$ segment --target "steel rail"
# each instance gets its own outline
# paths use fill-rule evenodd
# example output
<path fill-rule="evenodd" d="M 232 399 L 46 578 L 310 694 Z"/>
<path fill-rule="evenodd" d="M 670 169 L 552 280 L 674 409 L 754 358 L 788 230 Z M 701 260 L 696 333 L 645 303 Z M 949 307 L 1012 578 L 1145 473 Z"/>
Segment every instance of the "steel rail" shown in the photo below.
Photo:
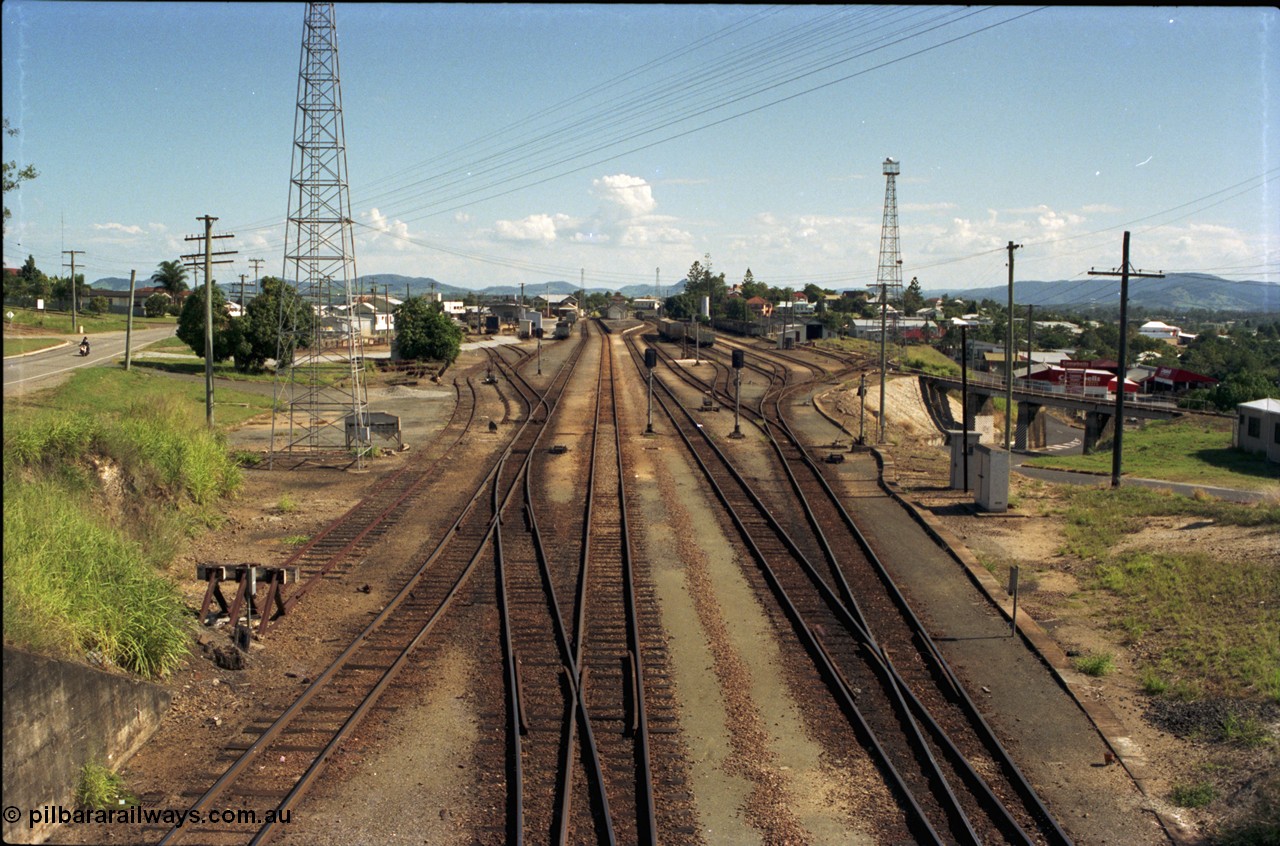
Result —
<path fill-rule="evenodd" d="M 326 555 L 326 559 L 283 603 L 287 613 L 340 560 L 345 557 L 371 532 L 385 521 L 396 508 L 419 491 L 427 479 L 433 478 L 439 464 L 469 431 L 474 419 L 476 400 L 474 386 L 468 378 L 466 381 L 472 400 L 467 418 L 457 436 L 427 468 L 415 470 L 412 464 L 408 464 L 381 482 L 363 499 L 313 537 L 281 563 L 281 567 L 295 565 L 313 552 L 317 546 L 349 521 L 375 497 L 403 480 L 412 473 L 416 475 L 397 498 L 374 516 L 362 531 L 337 551 Z M 462 402 L 457 402 L 445 429 L 455 424 Z M 454 384 L 456 396 L 460 400 L 462 394 L 455 377 Z"/>
<path fill-rule="evenodd" d="M 701 433 L 709 451 L 716 456 L 770 526 L 772 530 L 801 566 L 808 566 L 803 554 L 765 506 L 756 497 L 727 459 L 712 442 L 665 382 L 654 378 L 660 389 L 658 401 L 737 528 L 742 539 L 778 598 L 780 605 L 793 621 L 799 639 L 827 678 L 839 702 L 860 731 L 899 795 L 917 835 L 939 844 L 947 842 L 934 826 L 890 754 L 866 719 L 851 690 L 841 675 L 827 659 L 826 651 L 819 643 L 780 581 L 764 551 L 760 549 L 750 531 L 680 422 L 673 405 L 688 418 L 692 428 Z M 958 804 L 945 811 L 952 816 L 959 815 L 961 830 L 973 831 Z M 915 750 L 931 762 L 932 756 L 921 738 L 917 738 Z M 632 359 L 639 371 L 643 364 L 636 345 L 631 344 Z M 978 843 L 974 833 L 968 842 Z M 908 716 L 907 723 L 914 728 L 914 723 Z M 940 772 L 934 774 L 945 784 Z M 944 789 L 944 796 L 950 793 L 949 786 Z"/>
<path fill-rule="evenodd" d="M 1069 844 L 1070 840 L 1000 741 L 934 643 L 895 583 L 818 466 L 812 459 L 787 420 L 782 406 L 785 395 L 809 385 L 787 386 L 785 376 L 783 386 L 762 396 L 759 403 L 759 424 L 767 435 L 831 567 L 842 596 L 868 636 L 872 635 L 871 628 L 854 597 L 821 524 L 791 467 L 794 462 L 802 464 L 822 490 L 826 501 L 837 513 L 879 578 L 913 633 L 922 642 L 921 657 L 943 678 L 979 742 L 1004 773 L 1005 779 L 1021 800 L 1029 817 L 1037 823 L 1050 843 Z M 959 749 L 887 657 L 883 649 L 872 639 L 868 645 L 884 655 L 886 664 L 917 717 L 973 790 L 985 797 L 986 805 L 999 809 L 1000 815 L 995 821 L 1009 837 L 1028 843 L 1033 841 L 965 755 Z M 775 425 L 792 445 L 797 457 L 789 458 L 773 432 Z M 815 366 L 794 356 L 781 356 L 817 370 Z M 773 401 L 773 423 L 765 409 L 768 401 Z"/>
<path fill-rule="evenodd" d="M 284 731 L 330 683 L 349 661 L 392 617 L 454 541 L 486 489 L 492 484 L 493 512 L 475 552 L 440 603 L 410 642 L 383 673 L 289 791 L 275 810 L 282 812 L 301 799 L 320 774 L 339 745 L 359 723 L 403 666 L 409 655 L 452 604 L 458 592 L 468 579 L 497 526 L 501 510 L 498 504 L 499 479 L 516 441 L 532 423 L 531 419 L 524 424 L 477 488 L 453 524 L 433 551 L 397 594 L 351 643 L 308 687 L 227 769 L 189 809 L 204 814 L 209 808 Z M 264 843 L 272 837 L 279 820 L 261 826 L 251 843 Z M 503 502 L 509 502 L 529 460 L 528 455 L 516 477 L 511 481 Z M 175 826 L 159 843 L 169 844 L 182 835 L 182 828 Z"/>

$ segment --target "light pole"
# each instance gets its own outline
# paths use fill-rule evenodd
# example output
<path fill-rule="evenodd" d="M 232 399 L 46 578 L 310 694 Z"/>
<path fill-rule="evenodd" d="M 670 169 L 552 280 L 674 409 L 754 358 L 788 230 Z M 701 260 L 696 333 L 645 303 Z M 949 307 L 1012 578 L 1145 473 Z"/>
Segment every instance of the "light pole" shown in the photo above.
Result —
<path fill-rule="evenodd" d="M 967 367 L 968 356 L 967 345 L 967 322 L 960 323 L 962 346 L 962 459 L 963 489 L 965 493 L 969 493 L 969 483 L 968 464 L 969 446 L 967 438 L 968 434 L 968 390 Z"/>
<path fill-rule="evenodd" d="M 865 444 L 865 437 L 864 433 L 865 417 L 866 377 L 866 372 L 861 374 L 859 387 L 857 393 L 861 402 L 859 435 L 857 441 L 857 445 L 861 445 Z"/>
<path fill-rule="evenodd" d="M 653 370 L 656 366 L 657 362 L 657 354 L 656 349 L 649 347 L 645 351 L 645 363 L 647 370 L 647 380 L 648 400 L 647 423 L 646 434 L 653 434 L 652 396 L 653 376 Z"/>
<path fill-rule="evenodd" d="M 741 370 L 744 365 L 744 351 L 741 349 L 733 349 L 731 355 L 732 363 L 735 373 L 735 423 L 733 433 L 728 437 L 736 439 L 744 437 L 740 430 L 740 380 Z"/>

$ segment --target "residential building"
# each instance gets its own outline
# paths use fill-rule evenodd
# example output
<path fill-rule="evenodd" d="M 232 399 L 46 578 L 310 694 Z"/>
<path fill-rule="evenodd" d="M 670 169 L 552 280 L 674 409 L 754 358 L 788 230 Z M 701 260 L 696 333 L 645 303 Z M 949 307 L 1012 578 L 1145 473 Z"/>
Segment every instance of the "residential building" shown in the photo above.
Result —
<path fill-rule="evenodd" d="M 1268 398 L 1237 405 L 1237 421 L 1233 434 L 1233 446 L 1251 453 L 1264 454 L 1269 462 L 1280 463 L 1280 399 Z"/>

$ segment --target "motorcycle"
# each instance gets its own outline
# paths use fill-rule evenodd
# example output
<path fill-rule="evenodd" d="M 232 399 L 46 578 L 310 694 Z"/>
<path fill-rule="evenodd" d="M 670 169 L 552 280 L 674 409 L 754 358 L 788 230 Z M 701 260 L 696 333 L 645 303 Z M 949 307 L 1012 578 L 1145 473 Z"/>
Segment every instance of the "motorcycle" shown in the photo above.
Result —
<path fill-rule="evenodd" d="M 86 340 L 79 345 L 79 356 L 88 356 L 90 352 L 90 345 Z"/>

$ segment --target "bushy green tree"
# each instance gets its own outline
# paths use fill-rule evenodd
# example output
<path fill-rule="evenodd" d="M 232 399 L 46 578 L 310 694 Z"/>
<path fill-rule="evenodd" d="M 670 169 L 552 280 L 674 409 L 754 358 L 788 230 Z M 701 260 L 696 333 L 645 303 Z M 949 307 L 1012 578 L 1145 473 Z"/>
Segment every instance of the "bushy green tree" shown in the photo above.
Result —
<path fill-rule="evenodd" d="M 88 303 L 87 310 L 92 313 L 98 315 L 104 314 L 110 310 L 109 302 L 107 298 L 103 296 L 92 296 Z"/>
<path fill-rule="evenodd" d="M 149 318 L 160 317 L 164 315 L 172 301 L 168 295 L 162 292 L 155 292 L 146 299 L 143 304 L 144 315 Z"/>
<path fill-rule="evenodd" d="M 206 286 L 202 286 L 187 296 L 178 319 L 177 337 L 185 343 L 202 359 L 205 354 L 205 327 L 206 319 L 205 296 Z M 212 286 L 213 326 L 213 361 L 225 361 L 231 357 L 237 339 L 233 330 L 233 321 L 228 312 L 225 295 L 216 284 Z"/>
<path fill-rule="evenodd" d="M 396 342 L 400 357 L 406 359 L 440 361 L 451 364 L 459 354 L 464 330 L 432 303 L 421 297 L 412 297 L 395 308 L 393 315 L 396 334 Z"/>
<path fill-rule="evenodd" d="M 268 359 L 277 359 L 277 366 L 286 366 L 292 362 L 296 347 L 305 347 L 313 334 L 316 318 L 314 311 L 303 299 L 294 287 L 275 277 L 263 277 L 260 281 L 260 293 L 247 303 L 243 317 L 233 320 L 234 332 L 232 351 L 236 368 L 245 372 L 261 370 Z"/>

